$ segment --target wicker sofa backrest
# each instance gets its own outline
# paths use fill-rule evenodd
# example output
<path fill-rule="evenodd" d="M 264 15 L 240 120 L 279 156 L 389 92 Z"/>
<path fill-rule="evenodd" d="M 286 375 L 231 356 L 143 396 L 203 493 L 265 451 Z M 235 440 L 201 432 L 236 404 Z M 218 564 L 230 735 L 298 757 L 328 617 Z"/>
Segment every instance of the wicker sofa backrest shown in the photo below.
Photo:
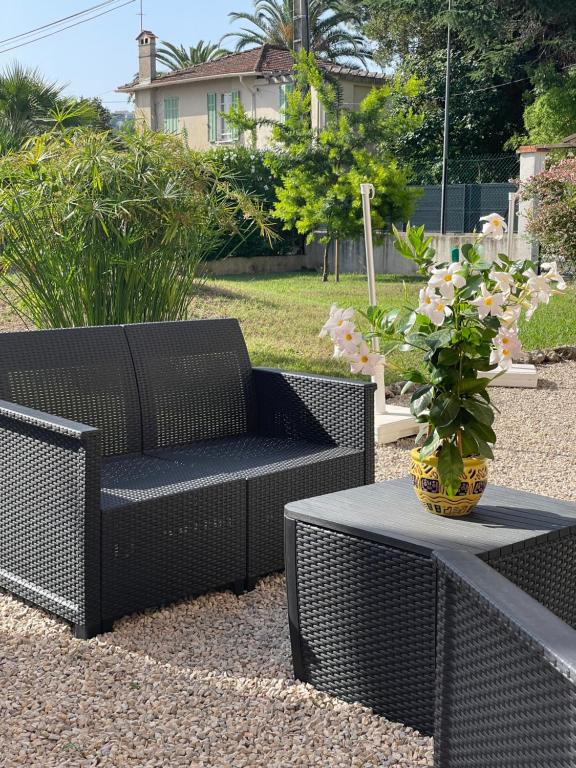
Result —
<path fill-rule="evenodd" d="M 123 329 L 119 326 L 43 330 L 27 332 L 0 333 L 0 398 L 98 428 L 102 433 L 102 452 L 104 456 L 139 452 L 141 448 L 141 424 L 137 386 L 129 349 Z"/>
<path fill-rule="evenodd" d="M 129 325 L 125 327 L 135 366 L 141 400 L 144 450 L 188 444 L 195 441 L 243 434 L 254 429 L 256 417 L 255 400 L 251 363 L 238 322 L 232 319 L 214 319 Z"/>

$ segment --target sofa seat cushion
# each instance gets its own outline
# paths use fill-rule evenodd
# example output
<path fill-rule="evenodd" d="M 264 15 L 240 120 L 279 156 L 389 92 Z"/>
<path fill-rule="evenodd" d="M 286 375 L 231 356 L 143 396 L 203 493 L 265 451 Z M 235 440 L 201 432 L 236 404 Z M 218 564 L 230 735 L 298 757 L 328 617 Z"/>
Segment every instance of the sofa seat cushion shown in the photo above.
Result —
<path fill-rule="evenodd" d="M 315 444 L 304 441 L 246 435 L 248 436 L 198 442 L 185 447 L 164 450 L 153 455 L 172 462 L 191 478 L 223 476 L 246 481 L 247 501 L 247 574 L 250 579 L 284 568 L 283 530 L 284 526 L 284 507 L 287 503 L 301 499 L 330 493 L 365 484 L 365 452 L 354 449 Z"/>
<path fill-rule="evenodd" d="M 242 436 L 195 442 L 191 445 L 165 449 L 148 454 L 151 458 L 169 462 L 191 481 L 201 478 L 224 477 L 247 480 L 284 471 L 296 470 L 306 465 L 330 461 L 340 457 L 363 456 L 363 452 L 347 448 L 311 443 L 306 441 L 248 435 Z"/>
<path fill-rule="evenodd" d="M 113 509 L 184 493 L 204 487 L 212 487 L 232 479 L 230 473 L 213 471 L 207 472 L 202 467 L 185 466 L 176 462 L 146 455 L 135 455 L 131 456 L 107 458 L 102 461 L 101 485 L 101 505 L 103 510 Z"/>

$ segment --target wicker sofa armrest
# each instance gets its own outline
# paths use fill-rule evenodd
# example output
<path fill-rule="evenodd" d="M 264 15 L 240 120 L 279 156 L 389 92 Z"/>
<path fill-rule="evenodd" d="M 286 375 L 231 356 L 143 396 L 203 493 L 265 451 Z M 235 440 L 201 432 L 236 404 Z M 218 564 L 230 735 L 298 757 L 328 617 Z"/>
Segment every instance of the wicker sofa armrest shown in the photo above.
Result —
<path fill-rule="evenodd" d="M 11 592 L 72 622 L 79 637 L 99 631 L 101 622 L 100 593 L 100 482 L 101 432 L 92 427 L 6 401 L 0 401 L 0 586 Z"/>
<path fill-rule="evenodd" d="M 364 451 L 366 458 L 366 483 L 374 482 L 374 393 L 377 386 L 373 383 L 261 368 L 253 368 L 258 406 L 258 429 L 262 435 L 306 440 L 320 444 L 335 445 Z"/>
<path fill-rule="evenodd" d="M 532 768 L 543 765 L 552 768 L 569 765 L 573 751 L 573 734 L 576 723 L 576 632 L 548 609 L 474 555 L 461 552 L 434 553 L 438 571 L 438 616 L 437 683 L 435 739 L 435 765 L 441 768 L 460 768 L 465 764 L 471 768 Z"/>

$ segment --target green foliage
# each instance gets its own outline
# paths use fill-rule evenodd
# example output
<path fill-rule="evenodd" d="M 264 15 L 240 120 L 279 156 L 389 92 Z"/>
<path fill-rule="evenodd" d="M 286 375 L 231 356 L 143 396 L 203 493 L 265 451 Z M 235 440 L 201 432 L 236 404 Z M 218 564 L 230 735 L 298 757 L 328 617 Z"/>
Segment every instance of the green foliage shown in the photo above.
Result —
<path fill-rule="evenodd" d="M 16 310 L 39 327 L 80 326 L 186 318 L 189 301 L 197 286 L 198 270 L 203 258 L 223 244 L 227 234 L 237 233 L 240 210 L 245 231 L 257 226 L 265 233 L 267 228 L 259 206 L 231 180 L 224 177 L 203 156 L 189 152 L 179 139 L 155 133 L 113 135 L 82 128 L 48 133 L 30 141 L 26 149 L 0 158 L 0 236 L 3 293 Z"/>
<path fill-rule="evenodd" d="M 422 119 L 404 102 L 418 92 L 419 84 L 413 79 L 403 82 L 398 79 L 372 90 L 356 111 L 340 109 L 337 88 L 323 77 L 311 53 L 301 52 L 296 65 L 296 83 L 288 96 L 286 112 L 283 121 L 250 120 L 245 113 L 235 114 L 231 118 L 242 131 L 264 124 L 272 125 L 272 138 L 280 150 L 268 154 L 267 163 L 282 182 L 276 188 L 277 202 L 273 211 L 289 230 L 294 228 L 310 242 L 321 231 L 320 241 L 328 245 L 334 240 L 359 237 L 363 228 L 360 183 L 372 183 L 377 191 L 372 203 L 373 226 L 377 235 L 389 230 L 393 222 L 408 219 L 418 192 L 407 186 L 405 174 L 389 150 L 403 132 L 417 125 Z M 312 92 L 321 104 L 325 114 L 325 125 L 319 129 L 312 129 Z"/>
<path fill-rule="evenodd" d="M 364 13 L 364 31 L 376 44 L 375 58 L 382 65 L 391 67 L 405 75 L 415 75 L 427 83 L 416 106 L 425 112 L 426 118 L 420 129 L 405 138 L 404 155 L 422 175 L 422 168 L 439 156 L 442 139 L 446 28 L 449 20 L 452 28 L 452 90 L 450 132 L 452 158 L 499 153 L 511 138 L 524 132 L 523 110 L 532 98 L 532 80 L 543 66 L 557 70 L 576 61 L 576 4 L 570 0 L 487 0 L 481 3 L 464 0 L 452 3 L 452 13 L 448 15 L 446 0 L 347 0 L 348 6 Z"/>
<path fill-rule="evenodd" d="M 529 222 L 529 232 L 540 242 L 545 258 L 556 259 L 572 272 L 576 267 L 576 158 L 568 156 L 544 172 L 532 178 L 521 190 L 524 199 L 538 198 L 538 205 Z"/>
<path fill-rule="evenodd" d="M 218 43 L 205 42 L 201 40 L 195 45 L 187 48 L 182 44 L 176 45 L 166 41 L 162 41 L 163 48 L 158 48 L 156 54 L 157 61 L 167 67 L 169 71 L 174 71 L 199 64 L 217 60 L 231 53 L 226 49 L 222 48 Z"/>
<path fill-rule="evenodd" d="M 106 127 L 103 123 L 106 111 L 99 99 L 71 99 L 63 96 L 61 86 L 45 81 L 37 70 L 24 67 L 16 62 L 0 72 L 0 154 L 13 150 L 18 150 L 29 137 L 41 134 L 52 127 L 68 127 L 82 125 L 93 125 L 97 127 Z"/>
<path fill-rule="evenodd" d="M 364 37 L 351 29 L 359 24 L 360 16 L 353 6 L 345 7 L 343 0 L 309 0 L 309 10 L 311 49 L 319 57 L 336 62 L 344 59 L 347 65 L 354 65 L 354 59 L 364 64 L 371 56 L 372 51 L 367 45 Z M 292 50 L 294 41 L 293 8 L 293 0 L 254 0 L 254 12 L 233 12 L 228 15 L 232 21 L 248 22 L 250 26 L 242 28 L 240 32 L 231 32 L 222 38 L 232 37 L 236 39 L 236 51 L 239 52 L 249 46 L 259 46 L 267 43 Z"/>
<path fill-rule="evenodd" d="M 569 135 L 576 133 L 576 72 L 570 71 L 565 76 L 555 78 L 555 82 L 548 88 L 544 87 L 536 97 L 533 103 L 527 106 L 524 113 L 524 121 L 527 133 L 527 142 L 535 144 L 560 142 Z"/>
<path fill-rule="evenodd" d="M 271 216 L 276 203 L 275 189 L 280 181 L 278 174 L 281 168 L 281 158 L 274 158 L 275 173 L 271 170 L 269 152 L 238 145 L 228 147 L 219 147 L 209 153 L 210 160 L 219 170 L 221 174 L 234 180 L 235 186 L 242 189 L 247 194 L 258 200 L 269 218 L 270 232 L 263 236 L 257 228 L 247 235 L 239 234 L 227 239 L 225 249 L 219 247 L 213 256 L 225 257 L 230 255 L 248 257 L 278 255 L 283 255 L 296 251 L 301 245 L 301 239 L 294 230 L 285 230 L 280 220 Z"/>

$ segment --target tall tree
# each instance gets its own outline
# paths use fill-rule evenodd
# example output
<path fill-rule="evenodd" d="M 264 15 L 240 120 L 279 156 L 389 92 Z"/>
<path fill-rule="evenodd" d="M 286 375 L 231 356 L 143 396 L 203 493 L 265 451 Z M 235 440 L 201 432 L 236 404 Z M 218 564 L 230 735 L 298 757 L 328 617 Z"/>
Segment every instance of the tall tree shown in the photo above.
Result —
<path fill-rule="evenodd" d="M 68 98 L 63 95 L 63 87 L 45 80 L 37 69 L 26 68 L 16 62 L 0 72 L 0 153 L 18 149 L 29 136 L 39 135 L 57 124 L 64 125 L 97 124 L 99 119 L 95 104 L 87 101 Z"/>
<path fill-rule="evenodd" d="M 501 151 L 509 137 L 523 132 L 523 109 L 533 98 L 533 79 L 543 65 L 558 71 L 576 61 L 576 4 L 571 0 L 462 0 L 453 0 L 451 14 L 447 13 L 448 0 L 343 0 L 362 16 L 363 29 L 376 43 L 375 58 L 382 64 L 423 78 L 429 83 L 422 96 L 421 107 L 426 111 L 426 120 L 407 148 L 408 154 L 420 159 L 441 154 L 444 66 L 447 22 L 452 26 L 453 62 L 451 113 L 451 152 L 453 157 L 476 153 L 492 153 Z"/>
<path fill-rule="evenodd" d="M 316 55 L 327 60 L 336 62 L 346 60 L 349 65 L 357 61 L 365 65 L 367 60 L 372 57 L 372 52 L 363 36 L 352 28 L 360 23 L 360 15 L 354 9 L 352 5 L 346 9 L 342 0 L 309 0 L 311 47 Z M 251 45 L 273 44 L 289 49 L 293 48 L 293 0 L 255 0 L 254 12 L 233 12 L 228 15 L 234 21 L 248 22 L 251 26 L 242 28 L 239 32 L 231 32 L 223 38 L 232 37 L 236 39 L 236 51 L 240 51 Z"/>
<path fill-rule="evenodd" d="M 165 47 L 157 49 L 156 57 L 157 61 L 166 66 L 169 70 L 174 71 L 199 64 L 216 60 L 230 53 L 231 52 L 223 48 L 217 43 L 206 42 L 201 40 L 196 44 L 187 48 L 182 44 L 176 45 L 166 41 L 162 41 L 161 45 Z"/>
<path fill-rule="evenodd" d="M 405 132 L 414 130 L 422 120 L 409 106 L 420 85 L 414 79 L 404 82 L 396 80 L 371 91 L 355 111 L 341 108 L 337 90 L 318 68 L 313 54 L 302 51 L 297 59 L 294 88 L 288 96 L 285 112 L 281 121 L 248 118 L 241 104 L 237 105 L 228 118 L 240 130 L 252 130 L 261 124 L 270 126 L 279 151 L 269 153 L 265 160 L 280 179 L 276 189 L 277 200 L 273 212 L 288 230 L 294 228 L 310 242 L 317 237 L 325 246 L 323 279 L 327 280 L 330 247 L 343 239 L 353 239 L 361 236 L 363 225 L 360 183 L 373 183 L 376 192 L 372 205 L 373 227 L 376 232 L 386 232 L 394 222 L 408 220 L 419 192 L 408 187 L 405 172 L 395 156 L 394 149 Z M 313 128 L 311 118 L 312 90 L 324 109 L 325 123 L 321 127 Z"/>

